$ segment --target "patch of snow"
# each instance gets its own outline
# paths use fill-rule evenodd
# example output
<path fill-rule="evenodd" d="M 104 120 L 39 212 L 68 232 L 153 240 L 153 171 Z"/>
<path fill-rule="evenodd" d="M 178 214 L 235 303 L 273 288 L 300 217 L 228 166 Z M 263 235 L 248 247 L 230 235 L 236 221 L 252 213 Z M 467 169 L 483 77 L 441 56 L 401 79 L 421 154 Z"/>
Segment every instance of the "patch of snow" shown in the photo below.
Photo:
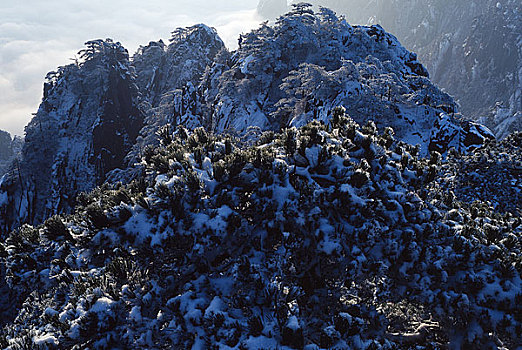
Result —
<path fill-rule="evenodd" d="M 89 310 L 96 313 L 105 312 L 111 309 L 111 305 L 115 303 L 116 302 L 106 297 L 100 297 L 96 302 Z"/>
<path fill-rule="evenodd" d="M 140 306 L 133 306 L 129 314 L 129 318 L 134 321 L 136 322 L 140 322 L 142 319 L 141 310 Z"/>
<path fill-rule="evenodd" d="M 47 344 L 55 345 L 55 346 L 59 344 L 58 339 L 52 335 L 48 334 L 44 334 L 37 336 L 33 337 L 33 341 L 35 345 L 40 346 L 44 346 Z"/>

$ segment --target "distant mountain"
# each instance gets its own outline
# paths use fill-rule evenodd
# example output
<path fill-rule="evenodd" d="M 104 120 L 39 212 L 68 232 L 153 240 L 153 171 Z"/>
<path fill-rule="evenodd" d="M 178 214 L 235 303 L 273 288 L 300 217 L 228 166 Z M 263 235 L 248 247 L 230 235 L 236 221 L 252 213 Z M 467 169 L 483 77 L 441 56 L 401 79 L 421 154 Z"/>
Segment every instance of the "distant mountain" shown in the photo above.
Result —
<path fill-rule="evenodd" d="M 435 151 L 443 153 L 452 147 L 464 152 L 476 148 L 493 137 L 486 128 L 462 118 L 453 99 L 430 82 L 426 69 L 418 62 L 415 54 L 408 51 L 391 35 L 378 26 L 351 26 L 326 8 L 316 14 L 307 4 L 300 4 L 270 27 L 267 23 L 240 38 L 239 49 L 233 53 L 228 51 L 214 29 L 201 25 L 174 30 L 169 46 L 160 41 L 141 47 L 131 60 L 122 45 L 109 39 L 90 41 L 80 53 L 80 60 L 49 74 L 44 87 L 44 97 L 37 113 L 26 129 L 26 141 L 19 170 L 10 172 L 0 185 L 0 191 L 9 199 L 0 209 L 4 215 L 0 222 L 5 232 L 26 222 L 36 224 L 55 214 L 71 212 L 79 192 L 89 191 L 106 180 L 127 182 L 141 170 L 132 166 L 139 163 L 145 147 L 157 145 L 164 125 L 181 125 L 191 129 L 202 126 L 211 131 L 254 135 L 264 130 L 278 131 L 284 128 L 304 125 L 313 119 L 328 123 L 333 109 L 341 104 L 358 123 L 373 119 L 379 128 L 392 127 L 398 138 L 419 146 L 422 155 Z"/>
<path fill-rule="evenodd" d="M 370 24 L 380 24 L 388 31 L 396 35 L 404 46 L 418 54 L 420 62 L 426 65 L 434 83 L 440 86 L 457 100 L 460 106 L 460 110 L 466 117 L 475 119 L 491 128 L 499 138 L 503 138 L 513 131 L 522 129 L 522 6 L 518 0 L 484 0 L 462 1 L 419 0 L 415 1 L 391 0 L 362 1 L 358 0 L 311 0 L 312 3 L 330 7 L 346 16 L 351 23 Z"/>
<path fill-rule="evenodd" d="M 23 143 L 23 139 L 17 136 L 13 137 L 6 131 L 0 130 L 0 177 L 4 175 L 7 171 L 13 160 L 17 158 L 20 154 Z"/>

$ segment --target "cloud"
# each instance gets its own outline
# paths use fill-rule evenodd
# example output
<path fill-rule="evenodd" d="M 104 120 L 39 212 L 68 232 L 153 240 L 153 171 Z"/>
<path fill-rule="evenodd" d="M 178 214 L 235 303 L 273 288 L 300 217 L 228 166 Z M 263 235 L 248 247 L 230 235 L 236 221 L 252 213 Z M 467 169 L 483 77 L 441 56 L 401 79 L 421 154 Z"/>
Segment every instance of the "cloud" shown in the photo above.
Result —
<path fill-rule="evenodd" d="M 68 64 L 78 50 L 82 49 L 84 41 L 100 38 L 112 38 L 122 43 L 132 55 L 139 46 L 161 38 L 165 41 L 169 39 L 171 31 L 176 28 L 202 23 L 215 27 L 226 45 L 231 49 L 236 49 L 239 34 L 257 27 L 262 20 L 256 13 L 257 0 L 234 1 L 230 0 L 148 0 L 115 0 L 110 2 L 103 0 L 23 0 L 1 0 L 0 5 L 0 69 L 0 128 L 21 136 L 24 127 L 37 110 L 42 94 L 43 80 L 47 72 L 54 70 L 59 66 Z"/>

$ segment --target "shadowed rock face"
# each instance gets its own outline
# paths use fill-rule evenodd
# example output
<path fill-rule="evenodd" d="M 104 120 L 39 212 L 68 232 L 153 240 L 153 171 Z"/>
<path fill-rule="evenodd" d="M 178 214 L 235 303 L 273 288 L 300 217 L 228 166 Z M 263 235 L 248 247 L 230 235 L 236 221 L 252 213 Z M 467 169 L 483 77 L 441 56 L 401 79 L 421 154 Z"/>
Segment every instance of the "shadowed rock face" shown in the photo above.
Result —
<path fill-rule="evenodd" d="M 108 172 L 124 165 L 124 159 L 133 143 L 136 139 L 143 124 L 143 122 L 140 112 L 137 108 L 135 102 L 136 97 L 131 85 L 124 80 L 120 79 L 116 72 L 111 72 L 102 115 L 98 124 L 94 126 L 92 133 L 93 157 L 95 164 L 97 184 L 102 184 L 105 180 L 105 176 Z"/>
<path fill-rule="evenodd" d="M 71 211 L 78 192 L 89 191 L 105 181 L 106 174 L 113 169 L 124 166 L 124 158 L 133 144 L 143 124 L 143 117 L 137 107 L 138 93 L 131 70 L 127 52 L 121 45 L 110 40 L 98 40 L 87 43 L 87 49 L 80 51 L 81 63 L 61 67 L 48 75 L 44 90 L 44 98 L 37 113 L 26 128 L 26 140 L 22 153 L 20 167 L 8 173 L 0 187 L 9 200 L 2 205 L 2 228 L 7 230 L 25 222 L 35 224 L 52 215 Z"/>

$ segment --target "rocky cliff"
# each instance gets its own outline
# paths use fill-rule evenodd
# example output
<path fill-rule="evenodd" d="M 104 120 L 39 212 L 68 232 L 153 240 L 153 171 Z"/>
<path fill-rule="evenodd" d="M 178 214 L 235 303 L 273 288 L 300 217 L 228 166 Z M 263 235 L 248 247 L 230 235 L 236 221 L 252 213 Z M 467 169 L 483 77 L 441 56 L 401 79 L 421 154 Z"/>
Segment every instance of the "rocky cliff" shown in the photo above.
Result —
<path fill-rule="evenodd" d="M 26 136 L 19 167 L 8 173 L 1 182 L 0 187 L 6 200 L 2 208 L 2 229 L 7 230 L 24 222 L 39 223 L 45 218 L 57 213 L 68 212 L 75 203 L 75 196 L 82 191 L 87 191 L 104 182 L 106 174 L 115 168 L 123 165 L 124 158 L 134 143 L 144 120 L 136 104 L 137 90 L 127 52 L 121 45 L 110 40 L 95 40 L 87 43 L 87 48 L 81 51 L 81 60 L 73 64 L 61 68 L 48 74 L 42 102 L 37 113 L 26 128 Z"/>

